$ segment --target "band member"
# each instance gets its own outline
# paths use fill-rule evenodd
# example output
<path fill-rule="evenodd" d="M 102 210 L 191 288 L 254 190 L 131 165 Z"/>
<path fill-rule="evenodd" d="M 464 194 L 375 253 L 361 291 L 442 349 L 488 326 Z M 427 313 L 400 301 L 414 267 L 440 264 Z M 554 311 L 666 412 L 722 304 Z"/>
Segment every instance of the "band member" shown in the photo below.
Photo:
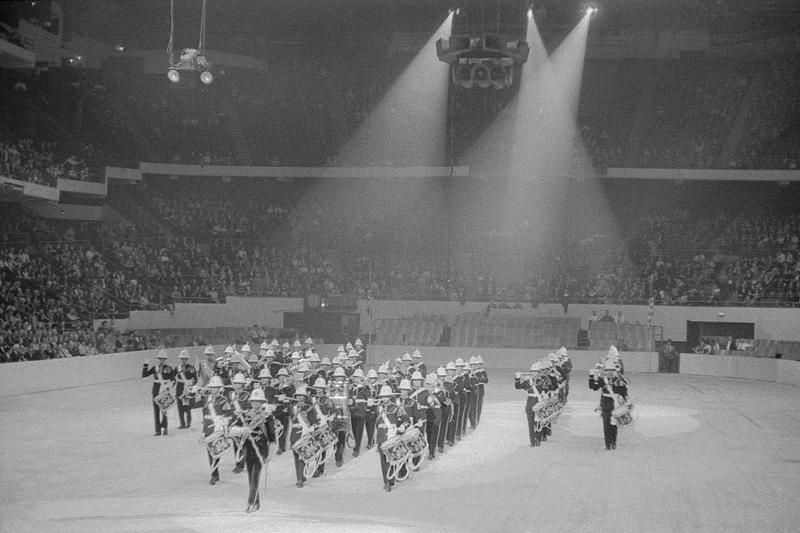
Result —
<path fill-rule="evenodd" d="M 378 395 L 380 388 L 378 381 L 378 375 L 375 369 L 371 367 L 367 374 L 367 386 L 369 389 L 369 396 L 366 405 L 365 427 L 367 435 L 366 449 L 371 449 L 375 444 L 375 433 L 378 416 Z"/>
<path fill-rule="evenodd" d="M 262 360 L 257 353 L 250 351 L 247 357 L 247 364 L 249 365 L 246 374 L 253 378 L 257 378 L 263 365 Z"/>
<path fill-rule="evenodd" d="M 467 393 L 467 405 L 464 426 L 466 430 L 467 420 L 471 429 L 475 429 L 477 424 L 478 380 L 477 376 L 473 373 L 473 364 L 477 364 L 476 357 L 471 357 L 470 362 L 465 362 L 464 373 L 464 378 L 465 390 Z"/>
<path fill-rule="evenodd" d="M 229 398 L 235 412 L 238 413 L 244 410 L 246 406 L 246 401 L 250 394 L 245 387 L 246 381 L 243 373 L 236 373 L 231 382 L 232 389 L 229 393 Z M 239 449 L 239 445 L 234 440 L 234 453 L 235 457 L 242 457 L 235 465 L 232 473 L 241 473 L 244 469 L 244 460 Z"/>
<path fill-rule="evenodd" d="M 195 385 L 197 381 L 197 377 L 194 367 L 188 363 L 189 357 L 188 351 L 184 349 L 179 354 L 180 363 L 176 377 L 176 387 L 175 391 L 177 402 L 177 406 L 179 421 L 179 429 L 183 429 L 190 428 L 192 420 L 191 405 L 189 394 L 191 387 Z"/>
<path fill-rule="evenodd" d="M 410 376 L 414 369 L 415 371 L 413 358 L 409 352 L 405 352 L 402 357 L 397 367 L 396 367 L 402 375 L 399 379 L 402 379 L 407 376 Z"/>
<path fill-rule="evenodd" d="M 416 403 L 415 399 L 411 397 L 412 388 L 410 380 L 404 379 L 400 381 L 399 390 L 399 403 L 408 416 L 412 424 L 417 421 L 417 415 L 415 407 Z"/>
<path fill-rule="evenodd" d="M 425 406 L 426 419 L 425 424 L 425 431 L 428 444 L 429 459 L 434 459 L 439 439 L 442 420 L 442 413 L 440 396 L 437 394 L 439 386 L 437 378 L 435 374 L 428 374 L 425 379 L 425 389 L 422 389 L 417 395 L 417 400 L 418 406 Z M 412 380 L 412 388 L 414 385 L 414 380 Z"/>
<path fill-rule="evenodd" d="M 295 445 L 302 440 L 311 437 L 313 425 L 317 422 L 316 414 L 314 406 L 308 401 L 309 397 L 307 385 L 301 385 L 295 390 L 294 397 L 296 402 L 291 410 L 292 416 L 292 421 L 290 439 L 290 444 L 292 447 L 297 481 L 295 486 L 302 488 L 306 479 L 304 473 L 305 464 L 303 460 L 296 450 Z"/>
<path fill-rule="evenodd" d="M 369 386 L 365 383 L 364 374 L 361 368 L 356 368 L 351 377 L 353 382 L 349 397 L 349 407 L 351 424 L 354 440 L 353 457 L 359 457 L 367 415 L 367 405 L 371 397 L 371 391 Z"/>
<path fill-rule="evenodd" d="M 381 444 L 401 433 L 411 424 L 408 416 L 403 409 L 393 401 L 395 394 L 389 386 L 385 385 L 380 388 L 379 399 L 381 403 L 379 410 L 379 421 L 377 425 L 377 441 L 380 458 L 382 475 L 384 483 L 384 490 L 390 492 L 394 484 L 394 480 L 389 478 L 389 462 L 385 454 L 385 451 L 381 449 Z"/>
<path fill-rule="evenodd" d="M 328 424 L 332 420 L 336 413 L 335 406 L 332 401 L 327 395 L 328 390 L 326 381 L 321 378 L 317 378 L 314 387 L 315 395 L 312 399 L 317 417 L 317 423 L 321 425 Z M 324 474 L 325 470 L 325 465 L 327 458 L 327 452 L 322 452 L 318 468 L 312 477 L 318 477 Z"/>
<path fill-rule="evenodd" d="M 525 410 L 528 425 L 530 444 L 533 448 L 541 445 L 542 439 L 542 433 L 541 429 L 537 430 L 536 425 L 536 415 L 534 408 L 538 403 L 544 401 L 545 397 L 543 369 L 543 364 L 537 361 L 531 366 L 529 375 L 523 377 L 519 371 L 515 375 L 515 389 L 520 389 L 526 391 L 527 395 L 527 399 Z"/>
<path fill-rule="evenodd" d="M 627 403 L 628 389 L 628 380 L 621 375 L 621 366 L 613 360 L 607 360 L 602 371 L 596 370 L 590 372 L 589 381 L 589 389 L 601 391 L 600 409 L 603 422 L 604 436 L 606 450 L 616 449 L 618 428 L 615 421 L 612 417 L 612 411 L 619 405 Z"/>
<path fill-rule="evenodd" d="M 345 369 L 339 365 L 334 372 L 330 384 L 330 399 L 333 405 L 331 428 L 337 438 L 335 449 L 335 461 L 337 466 L 341 467 L 343 463 L 343 455 L 347 440 L 347 436 L 350 434 L 351 426 L 349 407 L 350 382 L 347 379 Z"/>
<path fill-rule="evenodd" d="M 172 381 L 174 378 L 174 371 L 166 362 L 168 356 L 166 350 L 160 350 L 157 355 L 158 364 L 152 367 L 149 366 L 149 360 L 144 362 L 141 374 L 142 378 L 153 375 L 153 384 L 151 390 L 155 431 L 154 436 L 168 435 L 168 422 L 167 415 L 156 402 L 155 399 L 163 390 L 172 386 Z"/>
<path fill-rule="evenodd" d="M 243 449 L 244 461 L 248 476 L 249 488 L 247 512 L 257 511 L 260 507 L 260 493 L 259 488 L 261 472 L 265 467 L 268 459 L 269 443 L 275 443 L 275 433 L 271 414 L 274 407 L 268 404 L 263 389 L 254 389 L 247 401 L 247 407 L 239 416 L 240 423 L 247 435 L 242 445 Z"/>
<path fill-rule="evenodd" d="M 422 375 L 424 379 L 428 373 L 426 365 L 422 359 L 422 355 L 419 349 L 415 349 L 412 355 L 413 364 L 414 370 L 419 371 Z"/>
<path fill-rule="evenodd" d="M 213 376 L 217 374 L 217 361 L 218 359 L 214 350 L 213 346 L 209 345 L 204 350 L 205 361 L 201 362 L 196 359 L 196 369 L 195 367 L 199 387 L 206 387 Z"/>
<path fill-rule="evenodd" d="M 279 392 L 277 387 L 278 381 L 272 378 L 267 367 L 263 367 L 258 375 L 258 381 L 253 381 L 253 393 L 256 388 L 259 388 L 263 390 L 267 402 L 272 405 L 276 404 Z"/>
<path fill-rule="evenodd" d="M 206 400 L 203 409 L 203 434 L 207 440 L 216 434 L 224 433 L 227 422 L 233 415 L 233 407 L 224 392 L 222 379 L 218 376 L 213 376 L 206 387 Z M 218 461 L 207 451 L 208 459 L 211 470 L 211 476 L 209 484 L 214 485 L 219 479 Z"/>
<path fill-rule="evenodd" d="M 462 358 L 457 358 L 455 363 L 456 371 L 454 379 L 459 396 L 459 405 L 457 411 L 457 417 L 456 432 L 455 436 L 456 440 L 461 440 L 461 437 L 465 434 L 466 414 L 468 407 L 468 394 L 467 385 L 465 378 L 465 363 Z"/>
<path fill-rule="evenodd" d="M 457 427 L 461 409 L 461 389 L 460 380 L 457 380 L 456 371 L 456 367 L 453 361 L 447 362 L 446 371 L 447 376 L 444 379 L 443 383 L 451 402 L 450 407 L 450 420 L 447 427 L 447 442 L 449 446 L 453 447 L 458 428 Z"/>
<path fill-rule="evenodd" d="M 284 429 L 278 439 L 278 448 L 277 455 L 283 454 L 286 450 L 286 441 L 289 430 L 289 423 L 291 415 L 291 400 L 294 396 L 295 392 L 295 388 L 289 379 L 289 375 L 285 367 L 281 367 L 277 372 L 278 382 L 277 386 L 276 407 L 274 415 L 276 421 L 280 423 Z"/>
<path fill-rule="evenodd" d="M 357 354 L 357 359 L 362 365 L 366 365 L 367 359 L 366 351 L 364 347 L 363 343 L 360 338 L 356 338 L 355 342 L 353 343 L 355 350 Z"/>
<path fill-rule="evenodd" d="M 482 358 L 479 354 L 476 358 L 477 369 L 475 372 L 477 379 L 477 402 L 476 421 L 476 425 L 480 424 L 482 410 L 485 391 L 485 386 L 489 381 L 488 374 L 486 370 L 483 366 L 484 363 Z"/>
<path fill-rule="evenodd" d="M 447 373 L 444 367 L 438 367 L 435 375 L 437 383 L 436 391 L 436 395 L 439 401 L 441 412 L 441 425 L 439 431 L 437 443 L 438 451 L 440 454 L 444 452 L 444 445 L 446 441 L 448 428 L 452 417 L 452 403 L 448 392 L 443 381 L 447 378 Z"/>

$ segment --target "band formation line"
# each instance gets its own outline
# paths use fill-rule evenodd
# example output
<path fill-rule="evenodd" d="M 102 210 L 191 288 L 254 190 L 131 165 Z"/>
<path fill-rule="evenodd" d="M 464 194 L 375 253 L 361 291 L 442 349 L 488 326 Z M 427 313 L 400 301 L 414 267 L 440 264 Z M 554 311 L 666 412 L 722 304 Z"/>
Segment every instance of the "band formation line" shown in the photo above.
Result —
<path fill-rule="evenodd" d="M 167 352 L 159 350 L 157 366 L 145 361 L 141 377 L 153 376 L 152 396 L 155 436 L 168 435 L 168 411 L 176 405 L 181 429 L 192 427 L 192 409 L 203 409 L 201 444 L 206 448 L 212 486 L 219 480 L 219 463 L 226 453 L 232 452 L 235 462 L 234 473 L 247 472 L 249 483 L 247 513 L 260 509 L 259 487 L 262 471 L 266 475 L 271 445 L 277 447 L 276 456 L 292 450 L 298 488 L 325 473 L 326 465 L 332 457 L 338 467 L 343 466 L 345 447 L 352 447 L 352 457 L 359 457 L 363 443 L 368 451 L 374 447 L 379 453 L 383 487 L 387 492 L 421 468 L 423 459 L 433 460 L 480 424 L 485 386 L 489 380 L 481 356 L 459 359 L 429 373 L 419 349 L 365 372 L 366 353 L 360 340 L 339 347 L 334 358 L 320 357 L 309 337 L 304 342 L 261 344 L 257 354 L 247 343 L 238 350 L 229 345 L 219 357 L 211 345 L 204 350 L 205 360 L 191 363 L 187 349 L 179 353 L 180 364 L 174 369 L 166 364 Z"/>
<path fill-rule="evenodd" d="M 204 350 L 205 360 L 191 363 L 187 349 L 179 353 L 180 364 L 174 369 L 166 364 L 167 352 L 160 350 L 156 367 L 145 361 L 141 377 L 153 376 L 152 396 L 155 436 L 168 435 L 167 411 L 176 405 L 181 429 L 192 427 L 192 409 L 203 409 L 201 442 L 206 448 L 212 486 L 219 480 L 219 464 L 225 453 L 232 452 L 235 463 L 234 473 L 247 472 L 249 483 L 247 513 L 260 509 L 259 487 L 262 471 L 266 474 L 271 444 L 277 447 L 276 456 L 292 450 L 298 488 L 325 473 L 326 465 L 332 457 L 339 468 L 343 465 L 345 449 L 350 446 L 353 458 L 360 456 L 362 444 L 378 451 L 384 490 L 389 491 L 419 469 L 425 456 L 431 461 L 479 425 L 488 375 L 481 356 L 459 359 L 429 373 L 419 350 L 363 372 L 367 355 L 360 340 L 339 347 L 334 358 L 320 357 L 309 337 L 303 343 L 262 343 L 257 354 L 245 343 L 239 350 L 229 345 L 219 357 L 211 345 Z M 531 447 L 538 447 L 549 438 L 568 399 L 572 363 L 564 347 L 533 363 L 528 372 L 515 372 L 514 387 L 527 393 L 525 410 Z M 614 346 L 589 373 L 589 389 L 602 393 L 596 410 L 602 417 L 606 450 L 616 450 L 618 429 L 630 426 L 635 419 L 622 360 Z"/>

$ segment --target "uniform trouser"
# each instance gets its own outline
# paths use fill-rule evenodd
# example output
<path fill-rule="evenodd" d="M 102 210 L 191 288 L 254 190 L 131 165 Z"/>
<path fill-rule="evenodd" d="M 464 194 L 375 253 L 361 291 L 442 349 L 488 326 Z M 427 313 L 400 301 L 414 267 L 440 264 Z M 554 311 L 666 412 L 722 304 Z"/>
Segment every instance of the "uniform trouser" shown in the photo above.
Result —
<path fill-rule="evenodd" d="M 295 469 L 297 482 L 306 481 L 304 474 L 305 463 L 300 457 L 297 452 L 293 452 Z"/>
<path fill-rule="evenodd" d="M 161 433 L 162 429 L 167 431 L 168 427 L 168 422 L 166 413 L 162 412 L 159 406 L 154 402 L 152 402 L 153 408 L 154 421 L 155 433 Z"/>
<path fill-rule="evenodd" d="M 253 504 L 260 503 L 259 492 L 258 488 L 262 469 L 262 464 L 251 442 L 246 442 L 244 446 L 244 459 L 246 470 L 248 474 L 249 487 L 248 504 Z M 264 450 L 263 453 L 265 460 L 268 450 Z"/>
<path fill-rule="evenodd" d="M 235 467 L 237 469 L 244 469 L 245 464 L 244 458 L 244 454 L 240 450 L 240 445 L 234 439 L 233 445 L 234 457 L 242 457 L 239 461 L 236 462 Z"/>
<path fill-rule="evenodd" d="M 441 423 L 437 421 L 429 420 L 425 423 L 426 430 L 426 434 L 428 446 L 428 452 L 431 457 L 435 456 L 436 448 L 439 441 L 441 437 L 440 436 Z"/>
<path fill-rule="evenodd" d="M 477 399 L 476 424 L 479 424 L 480 422 L 483 404 L 484 394 L 484 389 L 481 385 L 478 390 Z"/>
<path fill-rule="evenodd" d="M 177 404 L 179 423 L 181 427 L 190 427 L 192 420 L 191 408 L 187 405 L 183 405 L 182 401 L 178 401 Z"/>
<path fill-rule="evenodd" d="M 346 430 L 342 429 L 336 432 L 337 440 L 335 447 L 335 460 L 338 462 L 343 460 L 343 456 L 346 445 L 346 440 L 348 434 Z"/>
<path fill-rule="evenodd" d="M 327 452 L 326 452 L 321 453 L 321 454 L 317 469 L 314 475 L 316 477 L 323 475 L 325 470 L 325 465 L 327 457 Z"/>
<path fill-rule="evenodd" d="M 365 425 L 367 436 L 367 445 L 371 447 L 375 445 L 375 434 L 377 419 L 377 412 L 368 412 L 367 416 L 365 419 Z"/>
<path fill-rule="evenodd" d="M 363 436 L 365 425 L 365 418 L 361 417 L 351 417 L 351 423 L 355 444 L 354 442 L 354 452 L 360 452 L 361 443 Z"/>
<path fill-rule="evenodd" d="M 618 427 L 611 423 L 611 413 L 614 408 L 614 399 L 603 396 L 601 399 L 601 414 L 603 422 L 604 437 L 606 449 L 616 445 Z"/>
<path fill-rule="evenodd" d="M 289 418 L 290 418 L 288 413 L 282 413 L 276 416 L 276 418 L 283 426 L 283 432 L 278 440 L 278 444 L 279 450 L 285 452 L 287 439 L 290 432 L 289 422 Z"/>
<path fill-rule="evenodd" d="M 537 432 L 535 429 L 535 413 L 530 409 L 525 408 L 525 411 L 527 419 L 529 433 L 530 445 L 536 445 L 540 443 L 542 438 L 541 431 Z"/>
<path fill-rule="evenodd" d="M 442 421 L 439 430 L 437 444 L 439 448 L 443 448 L 446 440 L 449 427 L 450 412 L 450 407 L 443 404 L 441 408 L 442 416 Z"/>
<path fill-rule="evenodd" d="M 390 480 L 388 477 L 389 463 L 383 451 L 379 450 L 380 459 L 382 475 L 384 484 L 390 483 L 388 484 L 394 485 L 394 480 Z"/>
<path fill-rule="evenodd" d="M 476 427 L 477 423 L 478 397 L 478 393 L 470 393 L 470 399 L 468 411 L 468 415 L 469 423 L 470 427 L 474 429 Z"/>
<path fill-rule="evenodd" d="M 449 425 L 448 423 L 447 438 L 448 442 L 453 442 L 455 436 L 460 436 L 460 425 L 459 423 L 461 411 L 461 403 L 454 403 L 450 406 L 453 410 L 451 420 Z"/>
<path fill-rule="evenodd" d="M 219 480 L 219 470 L 218 465 L 217 463 L 217 467 L 214 468 L 211 473 L 211 478 L 217 480 Z M 214 465 L 214 460 L 210 453 L 207 452 L 208 459 L 209 463 L 209 467 Z"/>
<path fill-rule="evenodd" d="M 466 432 L 466 428 L 468 416 L 468 413 L 471 407 L 471 399 L 468 393 L 462 401 L 462 407 L 460 415 L 460 431 L 463 436 Z"/>

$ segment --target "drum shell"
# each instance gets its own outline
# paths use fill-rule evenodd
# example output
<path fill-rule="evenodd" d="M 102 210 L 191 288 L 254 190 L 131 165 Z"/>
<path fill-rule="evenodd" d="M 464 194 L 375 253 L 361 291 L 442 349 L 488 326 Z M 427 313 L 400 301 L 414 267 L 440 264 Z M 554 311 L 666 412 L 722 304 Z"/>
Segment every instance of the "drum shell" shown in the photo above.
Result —
<path fill-rule="evenodd" d="M 400 436 L 396 436 L 387 440 L 380 445 L 381 454 L 382 452 L 389 461 L 393 462 L 402 460 L 406 458 L 409 452 L 407 446 Z"/>
<path fill-rule="evenodd" d="M 307 436 L 300 439 L 291 445 L 292 450 L 303 460 L 306 461 L 312 458 L 320 449 L 319 443 L 310 436 Z"/>
<path fill-rule="evenodd" d="M 411 453 L 416 454 L 421 453 L 427 446 L 427 442 L 423 433 L 416 426 L 407 431 L 401 436 L 401 440 L 405 443 Z"/>
<path fill-rule="evenodd" d="M 322 448 L 326 448 L 334 444 L 337 440 L 336 436 L 328 427 L 323 427 L 315 432 L 312 437 L 318 444 Z"/>
<path fill-rule="evenodd" d="M 614 409 L 611 413 L 611 415 L 615 420 L 618 427 L 625 427 L 633 423 L 634 419 L 632 413 L 631 406 L 626 404 L 627 405 L 622 405 Z"/>

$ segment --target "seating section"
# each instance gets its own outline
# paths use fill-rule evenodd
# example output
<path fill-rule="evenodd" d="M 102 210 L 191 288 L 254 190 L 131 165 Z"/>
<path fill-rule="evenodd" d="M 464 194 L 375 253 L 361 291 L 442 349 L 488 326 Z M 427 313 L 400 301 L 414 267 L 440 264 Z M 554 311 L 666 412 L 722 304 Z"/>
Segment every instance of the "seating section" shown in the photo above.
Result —
<path fill-rule="evenodd" d="M 443 333 L 445 323 L 444 316 L 438 315 L 416 315 L 410 318 L 392 319 L 380 319 L 375 321 L 376 344 L 415 346 L 433 346 L 438 345 Z"/>
<path fill-rule="evenodd" d="M 563 346 L 573 348 L 577 346 L 577 336 L 580 325 L 580 318 L 522 317 L 507 315 L 493 315 L 489 316 L 479 313 L 465 313 L 451 317 L 440 315 L 417 315 L 408 318 L 376 320 L 375 330 L 378 344 L 426 346 L 438 345 L 446 323 L 451 323 L 451 334 L 450 345 L 460 347 L 555 348 Z"/>
<path fill-rule="evenodd" d="M 613 344 L 619 348 L 634 351 L 653 351 L 655 346 L 655 327 L 646 325 L 638 324 L 595 321 L 591 323 L 588 333 L 590 350 L 606 350 Z"/>

